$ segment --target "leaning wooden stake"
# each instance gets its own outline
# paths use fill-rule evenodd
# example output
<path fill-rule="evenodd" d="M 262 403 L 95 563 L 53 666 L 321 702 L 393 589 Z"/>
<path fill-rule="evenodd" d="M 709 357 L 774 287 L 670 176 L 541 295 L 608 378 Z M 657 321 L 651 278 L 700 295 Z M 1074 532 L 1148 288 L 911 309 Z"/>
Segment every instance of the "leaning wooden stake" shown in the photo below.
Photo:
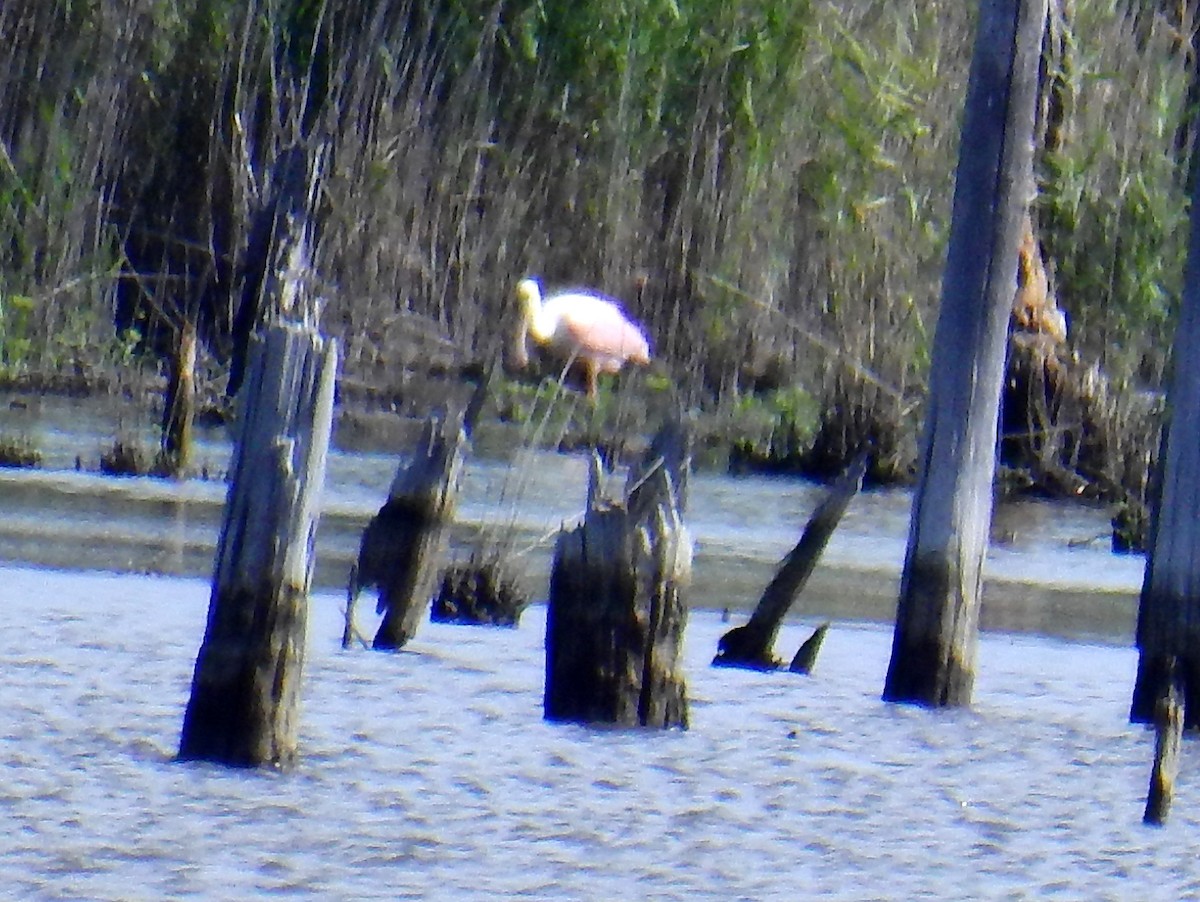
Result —
<path fill-rule="evenodd" d="M 688 467 L 687 436 L 682 426 L 670 423 L 658 434 L 641 466 L 631 473 L 625 503 L 607 503 L 599 498 L 598 467 L 594 467 L 588 508 L 581 526 L 560 532 L 554 556 L 547 618 L 544 714 L 549 720 L 687 728 L 688 708 L 681 656 L 682 637 L 688 614 L 683 591 L 690 573 L 691 541 L 682 522 Z"/>
<path fill-rule="evenodd" d="M 218 548 L 206 631 L 196 662 L 192 689 L 183 724 L 179 756 L 239 766 L 288 765 L 296 758 L 300 679 L 304 656 L 308 596 L 314 560 L 314 540 L 331 426 L 337 353 L 335 342 L 321 338 L 313 328 L 274 323 L 256 344 L 243 393 L 241 418 Z"/>
<path fill-rule="evenodd" d="M 890 662 L 883 694 L 885 700 L 938 706 L 969 705 L 973 688 L 983 565 L 991 514 L 999 403 L 1022 220 L 1033 189 L 1031 138 L 1042 32 L 1046 14 L 1046 0 L 987 0 L 981 3 L 963 123 L 950 238 L 932 359 L 929 402 Z"/>
<path fill-rule="evenodd" d="M 869 454 L 863 451 L 833 484 L 810 518 L 797 544 L 784 559 L 774 577 L 765 590 L 748 623 L 728 631 L 719 639 L 718 652 L 712 663 L 718 666 L 734 666 L 752 669 L 775 669 L 783 664 L 773 656 L 773 645 L 783 620 L 796 597 L 811 575 L 824 549 L 852 499 L 861 486 L 869 460 Z"/>
<path fill-rule="evenodd" d="M 1171 661 L 1164 665 L 1167 677 L 1163 692 L 1157 703 L 1155 718 L 1156 733 L 1154 761 L 1143 822 L 1149 825 L 1161 825 L 1166 822 L 1172 801 L 1174 782 L 1178 772 L 1180 750 L 1184 720 L 1184 694 L 1182 682 L 1175 662 Z"/>
<path fill-rule="evenodd" d="M 343 645 L 347 645 L 352 632 L 354 603 L 362 588 L 378 587 L 379 597 L 377 610 L 384 615 L 372 644 L 376 650 L 399 650 L 413 637 L 432 597 L 448 527 L 453 518 L 464 437 L 458 419 L 427 419 L 419 444 L 411 460 L 399 465 L 386 502 L 364 530 L 357 562 L 351 574 Z"/>

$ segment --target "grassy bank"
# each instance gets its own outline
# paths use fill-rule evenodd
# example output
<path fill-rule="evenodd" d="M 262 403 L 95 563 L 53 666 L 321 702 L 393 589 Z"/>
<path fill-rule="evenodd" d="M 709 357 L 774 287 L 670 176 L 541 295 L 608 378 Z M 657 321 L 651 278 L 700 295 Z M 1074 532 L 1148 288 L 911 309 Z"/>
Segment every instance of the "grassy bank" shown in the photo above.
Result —
<path fill-rule="evenodd" d="M 514 282 L 529 272 L 553 283 L 592 284 L 620 297 L 652 335 L 655 368 L 605 404 L 618 427 L 658 408 L 664 397 L 703 414 L 737 463 L 828 473 L 864 438 L 882 449 L 879 478 L 903 478 L 912 469 L 935 319 L 973 25 L 969 4 L 812 2 L 580 3 L 454 0 L 72 2 L 20 0 L 0 7 L 0 86 L 0 377 L 137 392 L 161 379 L 162 356 L 189 322 L 200 329 L 202 382 L 219 398 L 245 271 L 248 226 L 270 192 L 271 163 L 293 143 L 324 147 L 313 287 L 324 299 L 323 326 L 343 344 L 343 396 L 363 408 L 412 410 L 439 384 L 449 393 L 503 351 L 511 335 Z M 1101 403 L 1047 429 L 1087 434 L 1053 451 L 1098 491 L 1144 492 L 1148 440 L 1138 399 L 1162 387 L 1186 241 L 1184 177 L 1190 168 L 1188 28 L 1165 12 L 1129 14 L 1097 0 L 1078 1 L 1052 28 L 1038 140 L 1035 221 L 1057 295 L 1072 324 L 1067 359 L 1077 384 L 1102 379 Z M 534 385 L 511 376 L 496 397 L 494 416 L 522 423 L 539 418 Z M 1080 468 L 1081 448 L 1107 459 Z"/>

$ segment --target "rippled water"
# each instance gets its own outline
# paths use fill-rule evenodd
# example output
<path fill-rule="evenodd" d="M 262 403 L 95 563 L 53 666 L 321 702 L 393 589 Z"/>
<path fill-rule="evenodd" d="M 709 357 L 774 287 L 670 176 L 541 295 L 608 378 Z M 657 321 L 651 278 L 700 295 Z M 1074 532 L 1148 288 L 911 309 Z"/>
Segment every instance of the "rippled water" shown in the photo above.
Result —
<path fill-rule="evenodd" d="M 686 638 L 692 729 L 665 733 L 546 724 L 541 717 L 544 611 L 532 608 L 517 631 L 424 624 L 406 653 L 341 651 L 339 597 L 318 594 L 311 607 L 299 768 L 289 774 L 250 773 L 172 761 L 207 607 L 204 581 L 0 568 L 0 709 L 4 712 L 0 753 L 0 868 L 12 897 L 45 899 L 240 898 L 268 894 L 294 898 L 835 899 L 997 898 L 1180 899 L 1200 893 L 1200 867 L 1189 849 L 1198 829 L 1194 756 L 1187 746 L 1172 819 L 1162 831 L 1140 825 L 1153 737 L 1125 719 L 1136 659 L 1131 649 L 994 633 L 982 636 L 975 700 L 970 711 L 931 711 L 880 702 L 891 632 L 883 626 L 834 624 L 811 677 L 714 669 L 707 666 L 724 625 L 712 612 L 694 612 Z M 789 657 L 812 624 L 788 623 L 777 649 Z"/>

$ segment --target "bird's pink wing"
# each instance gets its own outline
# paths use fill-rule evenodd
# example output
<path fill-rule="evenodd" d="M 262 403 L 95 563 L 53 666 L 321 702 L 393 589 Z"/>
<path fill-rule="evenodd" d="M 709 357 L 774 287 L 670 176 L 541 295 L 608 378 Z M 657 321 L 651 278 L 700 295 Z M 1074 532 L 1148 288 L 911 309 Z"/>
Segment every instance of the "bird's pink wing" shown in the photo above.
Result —
<path fill-rule="evenodd" d="M 647 340 L 641 329 L 626 319 L 619 309 L 612 304 L 583 305 L 564 311 L 560 321 L 570 338 L 571 343 L 579 349 L 580 353 L 591 357 L 601 369 L 615 371 L 627 360 L 644 364 L 649 363 L 649 348 Z"/>

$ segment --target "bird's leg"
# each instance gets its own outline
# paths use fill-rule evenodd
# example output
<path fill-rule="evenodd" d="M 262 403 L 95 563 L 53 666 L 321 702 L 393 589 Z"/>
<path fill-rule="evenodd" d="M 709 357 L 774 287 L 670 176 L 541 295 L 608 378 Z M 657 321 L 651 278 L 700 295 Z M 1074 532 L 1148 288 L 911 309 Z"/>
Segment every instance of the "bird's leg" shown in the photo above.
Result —
<path fill-rule="evenodd" d="M 597 368 L 593 362 L 585 359 L 583 363 L 586 393 L 588 399 L 594 408 L 597 400 Z"/>

